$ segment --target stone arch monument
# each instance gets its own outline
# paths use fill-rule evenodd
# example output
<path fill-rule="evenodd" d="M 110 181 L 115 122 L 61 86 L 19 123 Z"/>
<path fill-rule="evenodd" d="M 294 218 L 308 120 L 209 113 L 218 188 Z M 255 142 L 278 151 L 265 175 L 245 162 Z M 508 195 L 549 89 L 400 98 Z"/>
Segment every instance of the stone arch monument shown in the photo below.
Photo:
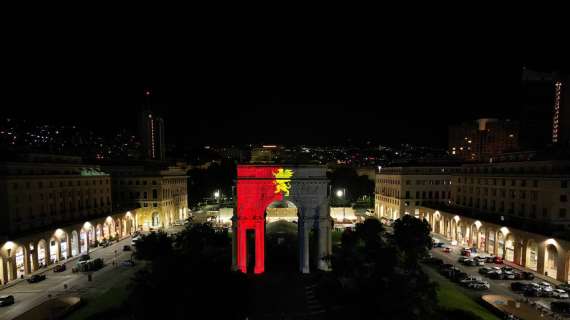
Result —
<path fill-rule="evenodd" d="M 329 262 L 326 258 L 331 254 L 331 233 L 332 221 L 330 217 L 328 180 L 326 176 L 326 167 L 315 165 L 269 165 L 245 164 L 238 165 L 236 187 L 236 205 L 232 222 L 232 265 L 233 269 L 246 273 L 248 269 L 248 252 L 247 238 L 248 234 L 254 237 L 254 248 L 255 256 L 253 272 L 257 274 L 265 272 L 265 214 L 267 206 L 276 201 L 290 201 L 297 207 L 298 220 L 299 256 L 299 270 L 303 273 L 310 273 L 309 254 L 309 235 L 312 230 L 318 234 L 316 255 L 317 268 L 323 270 L 329 270 Z"/>

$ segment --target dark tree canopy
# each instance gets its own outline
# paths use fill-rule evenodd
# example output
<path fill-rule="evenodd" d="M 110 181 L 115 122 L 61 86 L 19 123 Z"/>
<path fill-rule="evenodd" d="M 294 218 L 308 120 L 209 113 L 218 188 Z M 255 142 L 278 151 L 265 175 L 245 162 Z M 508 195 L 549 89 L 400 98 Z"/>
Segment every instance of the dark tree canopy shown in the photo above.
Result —
<path fill-rule="evenodd" d="M 410 215 L 405 215 L 401 218 L 396 220 L 393 225 L 394 232 L 393 235 L 393 239 L 398 248 L 401 250 L 405 258 L 409 263 L 414 264 L 421 258 L 427 254 L 428 250 L 432 248 L 433 243 L 430 235 L 431 229 L 427 221 L 418 219 Z"/>

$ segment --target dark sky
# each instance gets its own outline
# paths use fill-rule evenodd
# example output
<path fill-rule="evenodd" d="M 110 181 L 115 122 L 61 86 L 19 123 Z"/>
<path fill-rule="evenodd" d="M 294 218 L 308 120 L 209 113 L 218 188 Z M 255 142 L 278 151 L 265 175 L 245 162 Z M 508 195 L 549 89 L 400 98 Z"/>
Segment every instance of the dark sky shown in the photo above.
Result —
<path fill-rule="evenodd" d="M 369 138 L 387 144 L 406 142 L 445 147 L 448 124 L 478 117 L 502 117 L 517 118 L 520 107 L 520 71 L 524 64 L 546 69 L 559 66 L 556 57 L 530 54 L 548 46 L 541 35 L 519 34 L 522 38 L 492 30 L 471 31 L 457 36 L 452 28 L 370 31 L 342 32 L 320 28 L 312 30 L 281 28 L 280 32 L 248 33 L 227 28 L 215 29 L 204 25 L 202 29 L 177 32 L 135 27 L 119 29 L 62 24 L 15 32 L 5 41 L 2 77 L 2 113 L 19 117 L 78 123 L 103 132 L 111 132 L 119 127 L 136 128 L 136 113 L 141 107 L 143 87 L 152 87 L 154 102 L 166 118 L 169 140 L 189 144 L 254 142 L 317 143 L 335 143 L 347 138 L 358 140 Z"/>

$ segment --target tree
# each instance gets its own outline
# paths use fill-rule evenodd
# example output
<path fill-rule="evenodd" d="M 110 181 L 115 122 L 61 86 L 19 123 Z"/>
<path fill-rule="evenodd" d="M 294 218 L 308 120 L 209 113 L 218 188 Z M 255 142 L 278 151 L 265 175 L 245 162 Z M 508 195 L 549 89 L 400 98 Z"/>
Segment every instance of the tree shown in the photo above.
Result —
<path fill-rule="evenodd" d="M 415 320 L 426 319 L 439 319 L 437 315 L 437 297 L 434 285 L 419 267 L 416 260 L 413 266 L 400 257 L 404 255 L 401 248 L 393 241 L 385 241 L 384 226 L 376 219 L 367 219 L 364 223 L 358 224 L 354 232 L 348 230 L 343 232 L 341 250 L 336 251 L 333 257 L 333 273 L 328 276 L 323 277 L 318 294 L 325 305 L 334 310 L 329 316 L 333 319 L 411 319 Z"/>
<path fill-rule="evenodd" d="M 394 232 L 393 235 L 393 239 L 396 245 L 401 251 L 408 265 L 415 266 L 419 260 L 421 258 L 427 255 L 429 249 L 431 249 L 433 244 L 432 239 L 430 235 L 431 229 L 427 221 L 418 219 L 410 215 L 405 215 L 401 218 L 396 220 L 393 225 Z"/>
<path fill-rule="evenodd" d="M 164 256 L 169 256 L 172 252 L 173 240 L 165 232 L 160 231 L 158 232 L 152 232 L 147 235 L 142 235 L 140 239 L 135 242 L 136 251 L 134 253 L 135 258 L 142 260 L 153 260 L 159 257 Z"/>
<path fill-rule="evenodd" d="M 132 319 L 185 319 L 194 318 L 207 312 L 207 319 L 244 319 L 249 311 L 249 281 L 244 274 L 231 271 L 229 267 L 231 263 L 231 248 L 227 233 L 214 230 L 211 225 L 195 223 L 190 220 L 185 229 L 172 239 L 170 237 L 170 253 L 166 255 L 155 251 L 164 249 L 162 246 L 166 241 L 163 235 L 158 233 L 154 236 L 143 238 L 141 242 L 145 257 L 151 259 L 149 266 L 138 272 L 133 280 L 125 311 Z"/>

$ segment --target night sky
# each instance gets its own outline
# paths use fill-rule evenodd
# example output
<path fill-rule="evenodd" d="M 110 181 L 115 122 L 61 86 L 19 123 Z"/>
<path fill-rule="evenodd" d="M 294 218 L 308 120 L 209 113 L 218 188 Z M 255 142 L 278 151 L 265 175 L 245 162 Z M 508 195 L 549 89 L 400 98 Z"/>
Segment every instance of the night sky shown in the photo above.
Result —
<path fill-rule="evenodd" d="M 184 144 L 234 143 L 255 142 L 336 144 L 351 138 L 354 142 L 369 139 L 383 144 L 412 143 L 442 147 L 446 145 L 448 124 L 478 117 L 518 118 L 520 107 L 520 73 L 523 65 L 547 70 L 560 65 L 552 56 L 548 60 L 520 53 L 526 51 L 498 37 L 465 36 L 460 39 L 451 34 L 433 34 L 426 30 L 409 35 L 363 35 L 340 39 L 333 35 L 324 36 L 320 33 L 302 33 L 245 37 L 238 34 L 219 33 L 215 36 L 193 33 L 183 36 L 140 30 L 117 32 L 110 30 L 92 30 L 78 37 L 63 26 L 56 29 L 38 29 L 24 37 L 14 36 L 9 42 L 2 75 L 2 113 L 11 116 L 80 124 L 102 132 L 111 132 L 121 127 L 136 129 L 136 112 L 141 109 L 143 88 L 152 88 L 155 108 L 166 117 L 169 141 Z M 533 47 L 531 41 L 524 46 Z"/>

